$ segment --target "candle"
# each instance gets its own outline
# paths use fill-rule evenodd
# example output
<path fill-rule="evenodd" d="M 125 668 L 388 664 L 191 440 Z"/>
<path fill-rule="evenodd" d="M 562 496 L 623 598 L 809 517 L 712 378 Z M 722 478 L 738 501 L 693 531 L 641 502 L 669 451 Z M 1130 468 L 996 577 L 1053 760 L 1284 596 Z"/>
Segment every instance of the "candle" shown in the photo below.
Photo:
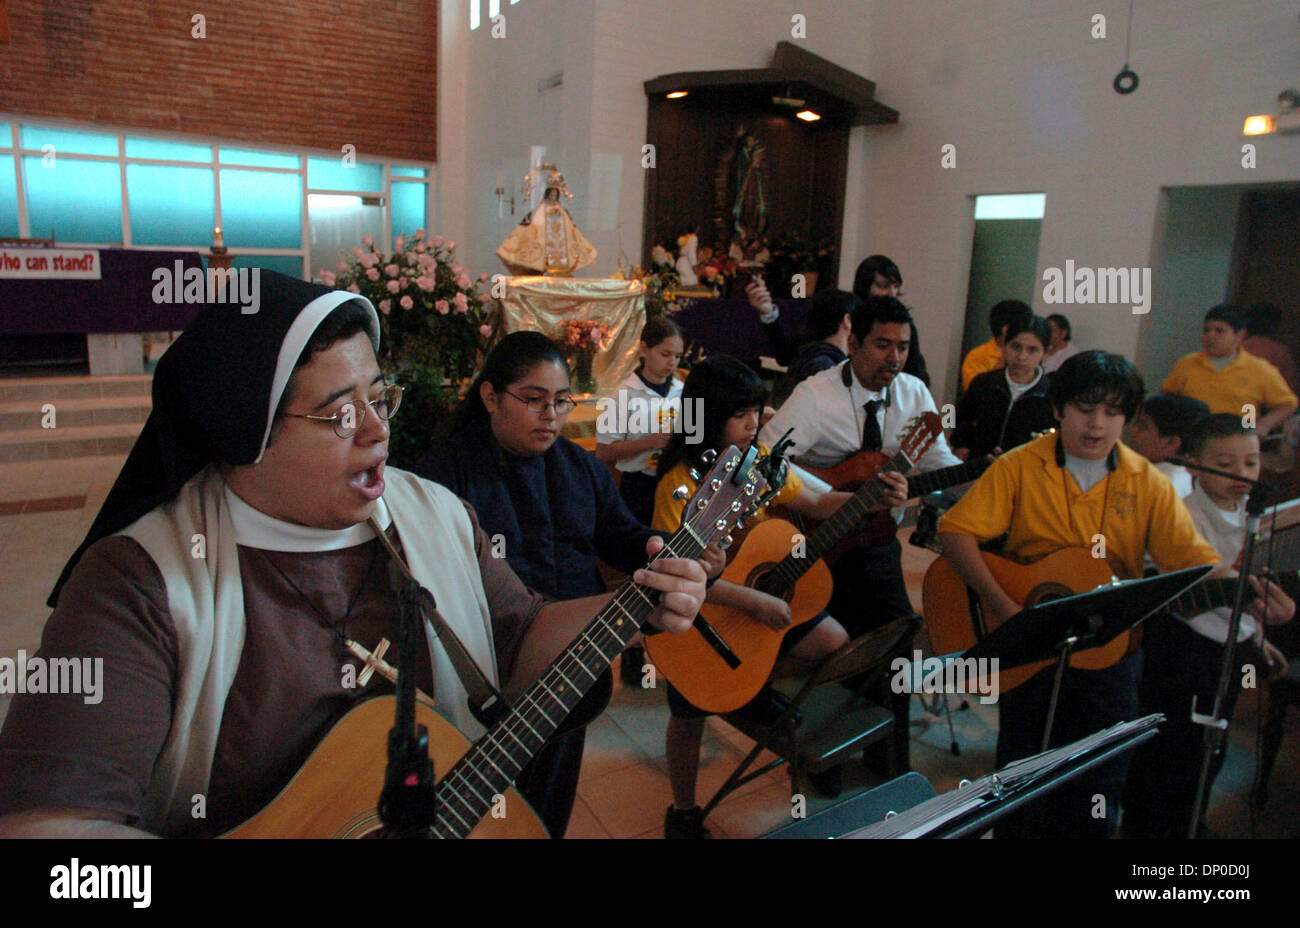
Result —
<path fill-rule="evenodd" d="M 224 241 L 221 227 L 217 225 L 214 229 L 213 245 L 214 249 L 224 248 Z"/>

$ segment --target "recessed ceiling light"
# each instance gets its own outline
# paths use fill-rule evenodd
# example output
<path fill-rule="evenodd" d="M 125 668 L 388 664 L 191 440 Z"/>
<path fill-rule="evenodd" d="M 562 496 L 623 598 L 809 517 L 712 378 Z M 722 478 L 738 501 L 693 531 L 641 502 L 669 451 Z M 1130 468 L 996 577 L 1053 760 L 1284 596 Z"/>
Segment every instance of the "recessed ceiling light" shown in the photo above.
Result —
<path fill-rule="evenodd" d="M 796 114 L 797 117 L 808 122 L 813 122 L 818 120 L 822 117 L 817 113 L 810 110 L 802 110 Z"/>
<path fill-rule="evenodd" d="M 688 91 L 680 90 L 666 94 L 666 99 L 678 99 L 686 97 L 688 95 Z"/>

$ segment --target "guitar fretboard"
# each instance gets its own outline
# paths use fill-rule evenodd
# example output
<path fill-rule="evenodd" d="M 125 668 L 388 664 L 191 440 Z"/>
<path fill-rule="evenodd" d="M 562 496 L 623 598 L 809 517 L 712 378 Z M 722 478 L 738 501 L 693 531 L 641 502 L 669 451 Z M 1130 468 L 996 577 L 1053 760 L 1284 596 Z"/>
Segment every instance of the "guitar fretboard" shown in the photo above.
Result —
<path fill-rule="evenodd" d="M 536 754 L 630 640 L 658 604 L 659 592 L 628 581 L 618 588 L 608 605 L 601 609 L 573 643 L 530 688 L 517 699 L 506 717 L 482 737 L 436 785 L 438 814 L 433 833 L 440 838 L 464 838 L 490 812 L 498 796 L 504 795 L 523 768 Z M 707 544 L 687 523 L 682 526 L 652 560 L 664 557 L 695 559 L 702 553 Z"/>
<path fill-rule="evenodd" d="M 862 487 L 828 519 L 806 537 L 802 556 L 790 553 L 771 571 L 768 591 L 778 594 L 794 586 L 801 576 L 858 526 L 882 500 L 886 487 L 874 478 Z M 989 466 L 990 458 L 981 459 L 907 477 L 910 497 L 931 493 L 975 479 Z M 876 473 L 900 472 L 911 467 L 912 463 L 901 450 Z"/>

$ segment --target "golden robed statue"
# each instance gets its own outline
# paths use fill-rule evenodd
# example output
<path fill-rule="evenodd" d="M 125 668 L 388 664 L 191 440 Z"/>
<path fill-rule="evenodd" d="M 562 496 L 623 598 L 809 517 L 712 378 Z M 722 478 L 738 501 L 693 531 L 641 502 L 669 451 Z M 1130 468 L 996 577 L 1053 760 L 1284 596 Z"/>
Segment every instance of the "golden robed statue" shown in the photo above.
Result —
<path fill-rule="evenodd" d="M 496 252 L 513 276 L 544 274 L 554 276 L 571 276 L 575 271 L 593 264 L 597 257 L 597 251 L 578 229 L 568 212 L 561 204 L 561 196 L 571 198 L 564 177 L 553 164 L 544 164 L 525 177 L 525 197 L 530 196 L 537 176 L 541 171 L 549 172 L 542 201 L 503 241 Z"/>

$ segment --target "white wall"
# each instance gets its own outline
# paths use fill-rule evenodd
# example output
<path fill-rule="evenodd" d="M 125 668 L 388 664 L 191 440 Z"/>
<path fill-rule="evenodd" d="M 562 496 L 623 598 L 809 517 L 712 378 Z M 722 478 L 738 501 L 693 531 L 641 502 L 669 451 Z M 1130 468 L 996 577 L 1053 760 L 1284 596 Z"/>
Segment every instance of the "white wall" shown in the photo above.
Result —
<path fill-rule="evenodd" d="M 975 0 L 959 4 L 934 0 L 878 0 L 874 14 L 883 27 L 873 51 L 871 78 L 878 82 L 878 95 L 901 112 L 900 126 L 869 131 L 864 235 L 867 250 L 888 253 L 904 270 L 907 301 L 917 310 L 937 397 L 945 397 L 955 381 L 973 229 L 972 195 L 1024 191 L 1047 193 L 1038 271 L 1074 260 L 1078 266 L 1149 267 L 1162 232 L 1155 227 L 1162 187 L 1300 179 L 1300 136 L 1258 139 L 1258 169 L 1242 168 L 1240 127 L 1246 114 L 1271 111 L 1278 91 L 1297 82 L 1295 50 L 1300 34 L 1295 5 L 1259 0 L 1144 0 L 1136 5 L 1131 63 L 1142 79 L 1137 92 L 1124 98 L 1113 91 L 1110 82 L 1124 61 L 1125 1 Z M 1126 306 L 1047 307 L 1039 289 L 1035 310 L 1066 312 L 1080 343 L 1134 355 L 1141 319 Z M 957 168 L 940 168 L 940 146 L 951 143 L 957 147 Z M 1107 39 L 1091 39 L 1091 14 L 1107 16 Z M 1197 325 L 1205 307 L 1198 303 L 1193 314 Z"/>
<path fill-rule="evenodd" d="M 1175 188 L 1164 192 L 1161 208 L 1163 236 L 1157 244 L 1153 270 L 1155 294 L 1150 314 L 1144 320 L 1135 359 L 1143 371 L 1149 393 L 1155 391 L 1179 357 L 1200 349 L 1199 334 L 1204 313 L 1228 297 L 1232 256 L 1242 192 L 1239 186 L 1206 188 Z"/>
<path fill-rule="evenodd" d="M 1126 0 L 799 0 L 722 0 L 706 5 L 679 0 L 503 0 L 508 37 L 492 40 L 488 24 L 469 34 L 461 0 L 443 0 L 439 146 L 443 233 L 461 242 L 461 256 L 475 271 L 499 269 L 492 250 L 521 214 L 496 222 L 495 171 L 505 169 L 517 186 L 530 145 L 545 145 L 575 189 L 574 216 L 601 253 L 589 274 L 611 273 L 621 244 L 632 262 L 640 255 L 644 180 L 639 158 L 646 127 L 645 79 L 676 71 L 768 66 L 776 42 L 789 38 L 792 13 L 807 15 L 806 48 L 877 82 L 877 99 L 902 113 L 899 126 L 853 130 L 851 141 L 840 283 L 849 284 L 857 260 L 883 251 L 901 264 L 907 301 L 918 312 L 937 397 L 943 402 L 957 370 L 977 194 L 1041 190 L 1047 199 L 1038 268 L 1077 266 L 1151 267 L 1164 230 L 1157 228 L 1162 187 L 1300 180 L 1300 136 L 1258 138 L 1258 168 L 1242 169 L 1240 125 L 1247 114 L 1271 111 L 1279 89 L 1300 84 L 1294 51 L 1300 35 L 1296 6 L 1267 0 L 1144 0 L 1135 7 L 1131 62 L 1142 78 L 1137 93 L 1121 98 L 1110 86 L 1124 59 Z M 1142 322 L 1127 306 L 1046 306 L 1039 290 L 1035 310 L 1067 312 L 1080 342 L 1134 355 Z M 564 87 L 539 96 L 536 80 L 562 68 Z M 957 146 L 957 168 L 940 168 L 940 146 Z M 1107 38 L 1091 38 L 1093 13 L 1107 16 Z"/>
<path fill-rule="evenodd" d="M 588 276 L 607 275 L 616 268 L 620 245 L 632 264 L 640 257 L 645 181 L 640 152 L 646 136 L 647 102 L 643 82 L 674 71 L 769 67 L 777 41 L 793 40 L 791 17 L 796 10 L 807 18 L 805 48 L 870 78 L 870 0 L 810 0 L 793 5 L 783 0 L 719 0 L 706 6 L 686 0 L 523 0 L 515 6 L 502 2 L 507 37 L 493 40 L 485 17 L 484 25 L 470 34 L 465 12 L 469 0 L 443 0 L 439 149 L 443 226 L 439 231 L 458 241 L 460 256 L 474 271 L 502 269 L 492 252 L 523 212 L 498 223 L 494 188 L 497 169 L 517 186 L 526 168 L 529 145 L 545 145 L 576 194 L 568 204 L 578 224 L 600 253 L 597 263 L 585 272 Z M 562 69 L 564 86 L 539 95 L 536 81 Z M 857 240 L 846 243 L 846 252 L 858 254 Z"/>

